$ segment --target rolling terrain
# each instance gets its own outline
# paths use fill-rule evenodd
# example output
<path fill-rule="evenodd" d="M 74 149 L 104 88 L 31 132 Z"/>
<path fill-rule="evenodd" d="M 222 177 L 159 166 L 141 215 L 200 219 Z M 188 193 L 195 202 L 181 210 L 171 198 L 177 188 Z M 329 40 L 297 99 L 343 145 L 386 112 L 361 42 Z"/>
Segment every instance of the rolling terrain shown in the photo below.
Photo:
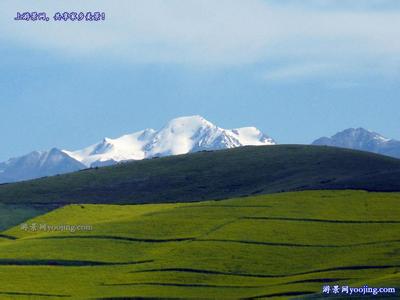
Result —
<path fill-rule="evenodd" d="M 400 160 L 365 152 L 322 146 L 279 145 L 250 147 L 204 152 L 131 162 L 19 183 L 0 185 L 0 299 L 125 299 L 162 298 L 264 299 L 320 298 L 323 285 L 400 287 L 399 243 L 400 219 L 400 191 Z M 79 231 L 44 230 L 41 226 L 55 226 L 76 225 L 90 226 L 90 230 Z"/>
<path fill-rule="evenodd" d="M 93 226 L 92 230 L 83 232 L 34 231 L 17 226 L 1 233 L 0 242 L 0 299 L 88 299 L 120 299 L 155 297 L 166 298 L 275 299 L 320 297 L 323 284 L 357 286 L 398 287 L 400 282 L 399 244 L 400 217 L 400 193 L 375 193 L 345 190 L 341 191 L 308 191 L 193 203 L 148 204 L 144 205 L 69 205 L 25 222 L 28 226 L 44 224 L 53 225 L 68 224 Z"/>
<path fill-rule="evenodd" d="M 225 150 L 203 152 L 123 163 L 115 166 L 89 169 L 73 173 L 18 183 L 0 185 L 0 203 L 12 205 L 20 205 L 24 204 L 41 206 L 80 203 L 107 204 L 125 204 L 179 202 L 187 202 L 281 192 L 304 190 L 327 189 L 355 189 L 373 191 L 400 191 L 400 160 L 370 153 L 345 149 L 322 146 L 278 145 L 274 146 L 251 146 Z"/>

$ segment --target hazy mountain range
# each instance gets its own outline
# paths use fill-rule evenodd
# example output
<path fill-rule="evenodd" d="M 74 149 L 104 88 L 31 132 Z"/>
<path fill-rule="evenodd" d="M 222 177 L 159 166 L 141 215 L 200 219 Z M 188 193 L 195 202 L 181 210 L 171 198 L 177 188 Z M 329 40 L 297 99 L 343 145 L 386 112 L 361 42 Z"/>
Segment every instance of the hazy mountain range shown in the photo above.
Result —
<path fill-rule="evenodd" d="M 277 144 L 274 140 L 254 127 L 247 127 L 235 129 L 225 129 L 218 127 L 200 116 L 189 116 L 173 119 L 160 130 L 147 129 L 113 139 L 105 138 L 100 142 L 79 150 L 71 151 L 54 148 L 49 151 L 35 151 L 23 156 L 10 159 L 0 164 L 0 183 L 13 182 L 72 172 L 87 168 L 111 165 L 119 162 L 165 156 L 182 154 L 206 150 L 215 150 L 239 147 L 249 145 L 272 145 Z M 311 144 L 340 147 L 372 152 L 400 158 L 400 141 L 389 139 L 377 133 L 361 128 L 351 128 L 338 133 L 331 137 L 321 137 Z"/>
<path fill-rule="evenodd" d="M 139 160 L 148 158 L 182 154 L 205 150 L 214 150 L 238 147 L 248 145 L 274 145 L 275 141 L 254 127 L 249 127 L 234 129 L 225 129 L 218 127 L 200 116 L 191 116 L 173 119 L 165 126 L 161 130 L 147 129 L 120 137 L 115 139 L 105 138 L 100 142 L 83 149 L 74 151 L 62 150 L 55 148 L 49 151 L 33 152 L 21 157 L 13 158 L 0 164 L 0 183 L 12 182 L 71 172 L 91 167 L 110 165 L 127 160 Z"/>
<path fill-rule="evenodd" d="M 371 152 L 394 157 L 400 158 L 400 141 L 395 140 L 387 138 L 375 132 L 367 130 L 363 128 L 350 128 L 336 134 L 329 138 L 325 137 L 318 139 L 311 144 L 316 145 L 322 145 L 339 147 L 365 151 Z"/>
<path fill-rule="evenodd" d="M 62 151 L 56 148 L 54 148 L 49 151 L 35 151 L 21 157 L 12 158 L 7 161 L 0 164 L 0 183 L 20 181 L 35 178 L 60 174 L 76 171 L 85 168 L 85 165 L 74 159 Z"/>

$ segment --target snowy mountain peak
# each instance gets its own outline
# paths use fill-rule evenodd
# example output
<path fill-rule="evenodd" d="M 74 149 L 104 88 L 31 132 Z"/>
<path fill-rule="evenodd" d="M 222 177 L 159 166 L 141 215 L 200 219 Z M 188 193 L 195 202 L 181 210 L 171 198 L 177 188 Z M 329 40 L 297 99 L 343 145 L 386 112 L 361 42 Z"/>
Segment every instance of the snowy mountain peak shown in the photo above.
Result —
<path fill-rule="evenodd" d="M 80 150 L 71 151 L 54 148 L 48 151 L 35 151 L 23 156 L 11 159 L 0 164 L 0 183 L 19 181 L 24 180 L 76 171 L 89 167 L 105 166 L 128 160 L 138 160 L 160 156 L 174 155 L 205 150 L 213 150 L 231 148 L 249 145 L 273 145 L 274 141 L 255 127 L 248 127 L 233 129 L 225 129 L 218 127 L 199 115 L 175 118 L 160 130 L 148 129 L 124 135 L 118 138 L 105 138 L 99 142 Z"/>
<path fill-rule="evenodd" d="M 204 118 L 202 116 L 196 115 L 192 115 L 194 116 L 188 116 L 180 117 L 173 119 L 169 121 L 166 127 L 169 128 L 180 128 L 185 127 L 189 128 L 210 127 L 215 127 L 215 125 L 208 121 Z"/>
<path fill-rule="evenodd" d="M 120 137 L 115 139 L 105 138 L 102 142 L 90 146 L 84 149 L 75 151 L 63 151 L 80 162 L 88 166 L 98 165 L 104 162 L 116 162 L 128 160 L 136 160 L 158 156 L 176 155 L 205 150 L 213 150 L 237 147 L 248 145 L 271 145 L 276 143 L 273 140 L 254 127 L 241 128 L 230 130 L 223 129 L 218 127 L 199 115 L 189 116 L 176 118 L 170 121 L 161 130 L 147 129 Z"/>
<path fill-rule="evenodd" d="M 329 138 L 327 137 L 323 137 L 313 142 L 313 145 L 323 145 L 339 147 L 359 150 L 377 153 L 395 157 L 400 157 L 400 142 L 395 140 L 386 138 L 380 134 L 360 127 L 361 128 L 350 128 L 340 132 L 336 134 Z"/>
<path fill-rule="evenodd" d="M 366 129 L 362 127 L 357 127 L 359 128 L 350 128 L 346 129 L 341 132 L 340 132 L 335 135 L 349 135 L 356 136 L 369 135 L 367 136 L 376 135 L 381 135 L 370 130 Z"/>
<path fill-rule="evenodd" d="M 35 178 L 77 171 L 85 167 L 83 164 L 77 161 L 62 151 L 56 148 L 53 148 L 48 151 L 34 151 L 26 155 L 20 157 L 12 158 L 5 162 L 0 164 L 0 183 L 11 182 L 33 179 Z"/>
<path fill-rule="evenodd" d="M 238 136 L 240 141 L 243 146 L 248 145 L 256 145 L 271 144 L 275 144 L 275 141 L 263 133 L 258 129 L 255 127 L 242 127 L 244 128 L 233 129 L 232 132 L 236 135 Z"/>
<path fill-rule="evenodd" d="M 336 134 L 329 138 L 325 137 L 319 139 L 313 142 L 314 145 L 322 144 L 326 145 L 339 146 L 357 149 L 362 149 L 367 146 L 373 146 L 372 144 L 389 142 L 390 140 L 381 135 L 377 133 L 360 127 L 361 128 L 350 128 L 340 132 Z"/>

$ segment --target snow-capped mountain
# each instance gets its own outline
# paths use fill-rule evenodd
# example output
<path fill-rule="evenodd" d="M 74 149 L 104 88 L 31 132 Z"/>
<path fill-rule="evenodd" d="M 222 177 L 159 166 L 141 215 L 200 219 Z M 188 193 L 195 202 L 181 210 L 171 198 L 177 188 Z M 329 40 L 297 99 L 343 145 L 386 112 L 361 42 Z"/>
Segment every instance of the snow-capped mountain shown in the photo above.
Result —
<path fill-rule="evenodd" d="M 148 158 L 182 154 L 206 150 L 214 150 L 238 147 L 248 145 L 270 145 L 275 144 L 274 140 L 264 134 L 255 127 L 249 127 L 229 130 L 220 128 L 200 116 L 191 116 L 173 119 L 164 127 L 160 130 L 148 129 L 114 139 L 106 138 L 99 143 L 90 146 L 84 149 L 75 151 L 63 151 L 70 156 L 88 167 L 113 163 L 128 160 L 138 160 Z"/>
<path fill-rule="evenodd" d="M 53 149 L 49 151 L 40 152 L 36 151 L 24 156 L 12 159 L 0 164 L 0 183 L 18 181 L 71 172 L 90 167 L 111 165 L 123 161 L 182 154 L 205 150 L 216 150 L 251 145 L 274 145 L 275 141 L 254 127 L 248 127 L 228 130 L 216 126 L 200 116 L 191 116 L 172 119 L 162 130 L 147 129 L 113 139 L 105 138 L 100 142 L 80 150 L 73 151 Z"/>
<path fill-rule="evenodd" d="M 400 141 L 389 139 L 383 136 L 378 133 L 367 130 L 363 128 L 350 128 L 336 134 L 329 138 L 325 137 L 318 139 L 311 144 L 316 145 L 323 145 L 340 147 L 365 151 L 386 155 L 398 158 L 400 158 Z"/>
<path fill-rule="evenodd" d="M 63 151 L 71 157 L 82 163 L 87 167 L 96 166 L 107 165 L 122 161 L 131 160 L 140 160 L 146 158 L 144 154 L 143 149 L 149 141 L 154 135 L 155 131 L 152 129 L 148 129 L 123 136 L 115 139 L 105 138 L 100 142 L 83 149 L 75 151 L 70 151 L 65 150 Z"/>
<path fill-rule="evenodd" d="M 66 173 L 76 171 L 85 168 L 83 164 L 67 155 L 62 151 L 56 148 L 54 148 L 49 151 L 35 151 L 23 156 L 16 158 L 12 158 L 7 161 L 0 164 L 0 183 L 20 181 L 27 180 L 40 177 Z"/>

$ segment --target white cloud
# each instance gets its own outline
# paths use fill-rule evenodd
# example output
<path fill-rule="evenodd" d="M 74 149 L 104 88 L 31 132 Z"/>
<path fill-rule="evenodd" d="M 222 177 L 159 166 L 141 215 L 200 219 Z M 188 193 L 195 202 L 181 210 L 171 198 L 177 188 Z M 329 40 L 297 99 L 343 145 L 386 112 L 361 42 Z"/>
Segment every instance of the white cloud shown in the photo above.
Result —
<path fill-rule="evenodd" d="M 304 63 L 300 64 L 294 64 L 286 65 L 281 67 L 269 69 L 264 73 L 263 78 L 270 81 L 293 80 L 298 80 L 305 79 L 309 77 L 320 76 L 330 74 L 336 70 L 337 66 L 330 65 L 325 63 Z"/>
<path fill-rule="evenodd" d="M 120 59 L 128 63 L 172 63 L 190 65 L 238 65 L 287 59 L 288 65 L 271 77 L 300 76 L 300 73 L 321 72 L 331 65 L 351 61 L 353 66 L 361 65 L 371 61 L 388 66 L 400 56 L 400 11 L 354 10 L 345 5 L 340 9 L 312 9 L 298 1 L 296 5 L 280 5 L 278 1 L 246 0 L 142 0 L 121 0 L 117 1 L 95 0 L 80 1 L 28 0 L 2 0 L 0 4 L 0 42 L 16 42 L 24 46 L 55 51 L 65 55 L 76 55 L 82 57 L 98 57 L 112 59 Z M 60 23 L 50 22 L 45 24 L 16 22 L 12 20 L 17 11 L 42 10 L 52 13 L 59 10 L 98 10 L 107 12 L 107 20 L 103 23 Z M 362 0 L 366 3 L 377 5 L 376 0 Z M 341 6 L 337 0 L 328 0 L 329 3 Z M 321 63 L 308 65 L 309 60 L 314 60 Z"/>

